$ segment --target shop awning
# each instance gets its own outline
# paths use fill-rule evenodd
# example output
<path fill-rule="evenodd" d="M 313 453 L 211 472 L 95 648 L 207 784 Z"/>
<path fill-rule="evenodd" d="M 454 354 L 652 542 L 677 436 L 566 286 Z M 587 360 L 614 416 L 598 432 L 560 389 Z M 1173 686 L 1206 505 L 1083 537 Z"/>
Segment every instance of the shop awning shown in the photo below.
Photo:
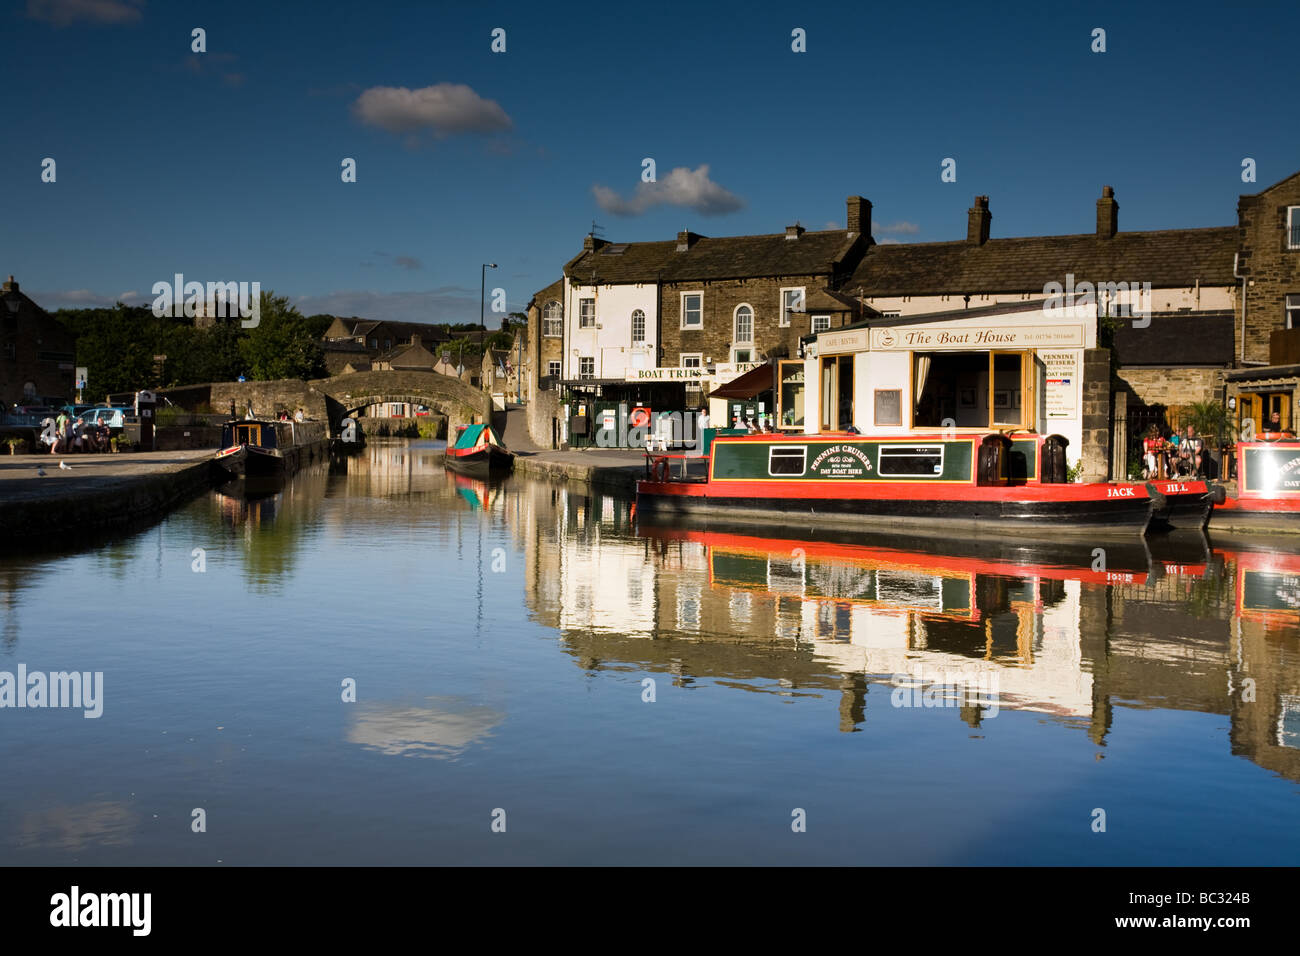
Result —
<path fill-rule="evenodd" d="M 708 397 L 742 400 L 750 399 L 775 388 L 775 366 L 769 363 L 758 367 L 711 391 Z"/>

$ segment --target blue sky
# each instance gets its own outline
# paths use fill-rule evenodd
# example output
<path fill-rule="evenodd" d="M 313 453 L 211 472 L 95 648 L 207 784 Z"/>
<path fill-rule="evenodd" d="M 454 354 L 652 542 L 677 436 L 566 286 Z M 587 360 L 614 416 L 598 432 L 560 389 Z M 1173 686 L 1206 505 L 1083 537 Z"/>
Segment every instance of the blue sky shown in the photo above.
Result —
<path fill-rule="evenodd" d="M 367 3 L 164 3 L 159 0 L 16 0 L 0 6 L 0 100 L 6 121 L 0 169 L 6 215 L 0 267 L 45 307 L 149 300 L 152 285 L 179 272 L 198 281 L 254 281 L 296 300 L 304 310 L 430 321 L 477 321 L 479 264 L 496 261 L 487 285 L 504 287 L 512 311 L 557 277 L 595 219 L 610 240 L 670 239 L 682 227 L 708 235 L 777 232 L 797 220 L 809 228 L 842 227 L 847 194 L 870 198 L 878 242 L 961 239 L 973 195 L 989 194 L 993 237 L 1092 231 L 1102 184 L 1115 186 L 1122 231 L 1234 224 L 1237 195 L 1258 191 L 1300 169 L 1300 127 L 1293 112 L 1297 5 L 1231 10 L 1217 4 L 945 4 L 663 3 L 623 5 Z M 644 157 L 654 158 L 659 182 L 649 197 L 636 198 Z M 206 54 L 190 53 L 194 27 L 206 29 Z M 357 183 L 340 181 L 345 156 L 357 161 Z M 1245 156 L 1257 161 L 1257 183 L 1240 181 Z M 957 160 L 957 182 L 941 182 L 941 161 Z M 57 182 L 40 181 L 45 157 L 56 159 Z M 791 51 L 794 28 L 806 30 L 807 53 Z M 1090 51 L 1097 26 L 1106 30 L 1106 53 Z M 493 29 L 505 29 L 506 52 L 491 52 Z"/>

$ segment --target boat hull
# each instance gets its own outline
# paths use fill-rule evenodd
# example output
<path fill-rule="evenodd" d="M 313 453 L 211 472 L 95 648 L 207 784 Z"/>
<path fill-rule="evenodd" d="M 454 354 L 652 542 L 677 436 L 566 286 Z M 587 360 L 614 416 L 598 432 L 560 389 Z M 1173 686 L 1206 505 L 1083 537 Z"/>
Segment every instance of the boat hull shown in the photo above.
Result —
<path fill-rule="evenodd" d="M 513 454 L 498 447 L 490 447 L 483 449 L 476 449 L 464 454 L 455 454 L 455 449 L 449 449 L 445 458 L 445 466 L 451 470 L 468 477 L 483 479 L 509 474 L 513 468 Z"/>
<path fill-rule="evenodd" d="M 1221 485 L 1213 485 L 1205 481 L 1185 480 L 1160 480 L 1151 482 L 1151 486 L 1165 498 L 1166 506 L 1153 509 L 1151 528 L 1158 530 L 1191 530 L 1200 531 L 1206 528 L 1214 505 L 1225 500 L 1225 494 Z"/>
<path fill-rule="evenodd" d="M 1156 501 L 1134 489 L 1122 489 L 1133 493 L 1115 497 L 1107 495 L 1107 486 L 1077 485 L 970 489 L 968 494 L 935 496 L 932 488 L 908 488 L 898 484 L 853 495 L 843 487 L 828 489 L 822 494 L 766 495 L 747 489 L 728 490 L 722 483 L 658 482 L 645 481 L 638 483 L 637 514 L 665 518 L 703 515 L 764 524 L 777 523 L 792 527 L 802 520 L 809 527 L 863 527 L 942 531 L 988 531 L 1051 537 L 1062 535 L 1094 535 L 1100 531 L 1136 536 L 1145 533 Z"/>

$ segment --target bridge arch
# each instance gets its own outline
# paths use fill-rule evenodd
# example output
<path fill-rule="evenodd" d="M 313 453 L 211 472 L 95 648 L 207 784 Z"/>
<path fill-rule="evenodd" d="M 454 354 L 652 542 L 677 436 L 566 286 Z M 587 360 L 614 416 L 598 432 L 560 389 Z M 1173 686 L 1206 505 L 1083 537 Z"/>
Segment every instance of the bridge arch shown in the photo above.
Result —
<path fill-rule="evenodd" d="M 331 434 L 337 434 L 341 419 L 365 407 L 385 403 L 405 403 L 428 406 L 447 416 L 450 435 L 457 425 L 467 423 L 475 419 L 486 420 L 490 410 L 490 399 L 483 391 L 469 387 L 459 379 L 433 372 L 400 371 L 370 371 L 345 374 L 311 382 L 311 387 L 323 396 Z"/>

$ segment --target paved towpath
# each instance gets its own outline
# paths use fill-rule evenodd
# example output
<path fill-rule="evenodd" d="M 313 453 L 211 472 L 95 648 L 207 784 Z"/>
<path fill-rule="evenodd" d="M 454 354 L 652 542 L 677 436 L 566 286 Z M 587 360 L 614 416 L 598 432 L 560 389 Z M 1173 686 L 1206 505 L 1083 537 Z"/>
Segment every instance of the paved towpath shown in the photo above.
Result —
<path fill-rule="evenodd" d="M 182 471 L 213 457 L 212 449 L 160 452 L 73 454 L 59 456 L 47 454 L 0 455 L 0 507 L 9 502 L 48 500 L 77 497 L 89 493 L 130 487 L 140 480 Z M 68 471 L 58 468 L 61 461 L 69 466 Z M 43 477 L 38 474 L 38 467 L 46 471 Z"/>

